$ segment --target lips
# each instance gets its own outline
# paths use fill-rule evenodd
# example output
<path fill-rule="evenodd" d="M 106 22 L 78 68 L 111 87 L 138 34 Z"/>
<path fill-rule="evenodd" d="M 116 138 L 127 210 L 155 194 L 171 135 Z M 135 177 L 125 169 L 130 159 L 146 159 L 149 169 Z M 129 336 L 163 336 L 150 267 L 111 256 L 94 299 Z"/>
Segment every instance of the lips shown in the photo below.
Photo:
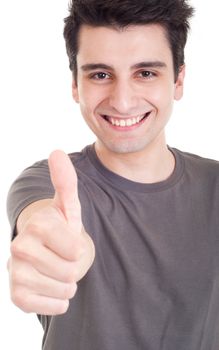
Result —
<path fill-rule="evenodd" d="M 112 125 L 114 126 L 123 127 L 128 127 L 133 126 L 138 124 L 149 116 L 151 112 L 150 112 L 145 113 L 145 114 L 134 117 L 125 118 L 125 119 L 114 117 L 106 115 L 101 115 L 104 119 Z"/>

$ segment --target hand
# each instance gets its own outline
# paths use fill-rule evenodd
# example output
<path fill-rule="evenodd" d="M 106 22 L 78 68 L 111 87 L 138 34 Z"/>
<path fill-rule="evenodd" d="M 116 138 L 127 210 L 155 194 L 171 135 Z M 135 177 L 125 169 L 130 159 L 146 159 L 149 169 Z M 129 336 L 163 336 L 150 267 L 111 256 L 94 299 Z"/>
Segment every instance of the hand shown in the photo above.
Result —
<path fill-rule="evenodd" d="M 8 266 L 12 301 L 25 312 L 34 312 L 39 314 L 54 315 L 65 313 L 69 305 L 69 300 L 75 295 L 77 288 L 77 282 L 87 273 L 93 262 L 95 254 L 94 245 L 90 237 L 84 230 L 81 218 L 81 208 L 77 190 L 77 176 L 74 168 L 68 156 L 61 151 L 54 151 L 49 158 L 49 166 L 51 179 L 55 190 L 55 195 L 53 199 L 36 202 L 25 209 L 21 215 L 26 220 L 21 221 L 19 232 L 17 236 L 11 244 L 11 256 L 8 262 Z"/>

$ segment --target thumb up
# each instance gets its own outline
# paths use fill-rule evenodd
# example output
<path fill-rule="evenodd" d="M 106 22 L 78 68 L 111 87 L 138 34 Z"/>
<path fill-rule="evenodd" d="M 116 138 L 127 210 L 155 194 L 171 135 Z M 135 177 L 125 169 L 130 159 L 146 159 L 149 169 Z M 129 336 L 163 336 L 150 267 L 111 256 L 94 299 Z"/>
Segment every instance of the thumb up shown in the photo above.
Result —
<path fill-rule="evenodd" d="M 73 165 L 70 159 L 64 152 L 60 151 L 54 151 L 50 156 L 48 161 L 49 165 L 51 181 L 52 181 L 55 191 L 54 201 L 53 202 L 55 207 L 57 207 L 62 213 L 69 225 L 71 226 L 75 233 L 80 233 L 82 228 L 81 215 L 81 209 L 80 202 L 78 196 L 77 179 L 77 175 Z"/>
<path fill-rule="evenodd" d="M 11 244 L 11 256 L 8 263 L 8 267 L 10 279 L 11 298 L 14 303 L 24 311 L 50 315 L 54 315 L 61 314 L 67 311 L 69 304 L 69 299 L 73 298 L 77 289 L 77 282 L 84 277 L 94 261 L 95 251 L 94 245 L 89 235 L 85 230 L 81 218 L 81 206 L 78 196 L 77 175 L 69 157 L 63 151 L 54 151 L 50 156 L 48 161 L 51 179 L 55 190 L 55 194 L 53 199 L 44 200 L 33 203 L 23 210 L 19 219 L 22 223 L 17 236 Z"/>

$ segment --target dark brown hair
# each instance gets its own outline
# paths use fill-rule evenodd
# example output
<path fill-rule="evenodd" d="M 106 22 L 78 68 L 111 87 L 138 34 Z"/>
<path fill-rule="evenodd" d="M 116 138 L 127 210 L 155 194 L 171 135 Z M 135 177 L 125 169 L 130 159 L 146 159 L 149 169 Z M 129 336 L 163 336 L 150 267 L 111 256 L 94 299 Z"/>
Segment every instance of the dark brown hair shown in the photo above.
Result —
<path fill-rule="evenodd" d="M 64 36 L 66 43 L 67 52 L 70 64 L 70 68 L 73 72 L 75 79 L 77 78 L 77 64 L 78 42 L 78 35 L 81 25 L 85 24 L 92 26 L 109 26 L 119 28 L 124 28 L 131 25 L 153 24 L 153 23 L 162 25 L 165 29 L 172 53 L 173 59 L 175 78 L 177 78 L 180 68 L 184 63 L 184 50 L 187 38 L 189 27 L 189 20 L 195 10 L 189 5 L 187 0 L 71 0 L 69 7 L 70 15 L 65 19 Z"/>

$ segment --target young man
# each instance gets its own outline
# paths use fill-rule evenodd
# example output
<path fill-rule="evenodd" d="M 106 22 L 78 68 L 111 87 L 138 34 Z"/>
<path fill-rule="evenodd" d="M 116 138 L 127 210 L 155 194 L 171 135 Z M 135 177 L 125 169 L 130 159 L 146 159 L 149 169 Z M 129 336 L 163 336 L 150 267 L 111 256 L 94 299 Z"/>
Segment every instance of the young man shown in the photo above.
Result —
<path fill-rule="evenodd" d="M 70 16 L 66 19 L 64 32 L 73 78 L 72 90 L 75 101 L 80 104 L 82 115 L 97 137 L 95 144 L 87 147 L 80 153 L 70 154 L 70 158 L 60 151 L 53 152 L 48 161 L 42 161 L 25 170 L 12 186 L 8 201 L 8 212 L 14 234 L 8 266 L 11 282 L 11 294 L 13 302 L 26 312 L 36 312 L 45 330 L 43 350 L 110 350 L 119 349 L 134 350 L 138 349 L 159 350 L 217 350 L 219 346 L 219 225 L 218 218 L 219 196 L 219 163 L 205 159 L 166 146 L 165 127 L 170 117 L 174 101 L 182 98 L 184 75 L 184 51 L 192 8 L 183 0 L 112 0 L 74 0 L 70 8 Z"/>

